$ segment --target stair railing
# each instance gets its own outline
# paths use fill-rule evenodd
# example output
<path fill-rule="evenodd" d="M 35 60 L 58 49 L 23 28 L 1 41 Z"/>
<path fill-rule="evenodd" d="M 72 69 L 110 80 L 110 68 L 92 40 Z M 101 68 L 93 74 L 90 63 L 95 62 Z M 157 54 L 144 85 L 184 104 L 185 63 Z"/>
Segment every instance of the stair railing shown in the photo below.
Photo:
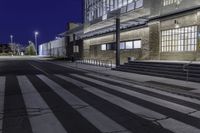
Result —
<path fill-rule="evenodd" d="M 98 66 L 100 67 L 111 68 L 113 67 L 112 60 L 105 60 L 91 59 L 84 59 L 76 61 L 76 64 L 86 64 Z"/>
<path fill-rule="evenodd" d="M 183 71 L 186 72 L 186 80 L 189 81 L 189 68 L 188 68 L 193 62 L 194 61 L 190 61 L 190 62 L 183 65 Z"/>

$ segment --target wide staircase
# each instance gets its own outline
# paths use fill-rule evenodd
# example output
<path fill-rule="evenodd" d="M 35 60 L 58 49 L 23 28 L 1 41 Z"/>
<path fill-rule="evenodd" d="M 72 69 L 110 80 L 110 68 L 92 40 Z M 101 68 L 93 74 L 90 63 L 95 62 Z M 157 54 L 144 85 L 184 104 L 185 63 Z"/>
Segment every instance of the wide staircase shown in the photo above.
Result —
<path fill-rule="evenodd" d="M 140 74 L 155 76 L 170 78 L 184 80 L 192 81 L 196 82 L 200 82 L 200 64 L 196 64 L 191 62 L 189 63 L 177 62 L 179 63 L 171 62 L 166 62 L 148 61 L 129 61 L 129 62 L 119 66 L 114 69 L 114 70 L 128 72 Z"/>

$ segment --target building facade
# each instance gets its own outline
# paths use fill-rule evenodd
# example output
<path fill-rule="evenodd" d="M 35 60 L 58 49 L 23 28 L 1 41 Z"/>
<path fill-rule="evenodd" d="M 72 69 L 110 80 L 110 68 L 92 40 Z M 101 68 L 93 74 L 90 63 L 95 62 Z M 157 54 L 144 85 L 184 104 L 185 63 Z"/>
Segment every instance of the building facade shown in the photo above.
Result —
<path fill-rule="evenodd" d="M 85 17 L 84 21 L 83 50 L 83 58 L 111 60 L 115 63 L 116 47 L 116 19 L 120 19 L 120 55 L 121 63 L 127 62 L 127 57 L 133 57 L 138 60 L 193 60 L 191 61 L 200 60 L 200 0 L 84 0 L 84 11 Z"/>
<path fill-rule="evenodd" d="M 59 57 L 65 57 L 66 55 L 66 45 L 65 41 L 66 42 L 64 37 L 60 38 L 56 38 L 56 39 L 49 42 L 44 43 L 39 46 L 39 54 L 40 56 L 44 56 Z"/>
<path fill-rule="evenodd" d="M 69 58 L 73 58 L 78 60 L 83 58 L 83 42 L 82 38 L 83 34 L 83 25 L 79 23 L 69 23 L 68 22 L 67 27 L 68 30 L 60 35 L 63 36 L 66 38 L 66 56 Z"/>
<path fill-rule="evenodd" d="M 56 37 L 56 39 L 42 44 L 39 47 L 39 55 L 42 56 L 47 56 L 63 58 L 63 57 L 65 58 L 72 59 L 70 58 L 78 59 L 82 59 L 83 57 L 83 42 L 82 38 L 83 34 L 83 26 L 82 24 L 72 23 L 68 23 L 67 26 L 67 31 L 58 35 L 60 37 Z"/>

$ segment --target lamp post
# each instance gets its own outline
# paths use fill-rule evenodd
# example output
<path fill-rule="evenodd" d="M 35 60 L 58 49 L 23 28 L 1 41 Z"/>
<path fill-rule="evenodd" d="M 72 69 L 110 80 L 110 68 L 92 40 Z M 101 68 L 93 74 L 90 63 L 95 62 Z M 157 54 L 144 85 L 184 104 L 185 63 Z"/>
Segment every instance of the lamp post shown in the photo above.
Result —
<path fill-rule="evenodd" d="M 38 43 L 37 45 L 38 41 L 37 43 L 38 39 L 37 41 L 39 33 L 39 32 L 36 31 L 34 34 L 35 34 L 35 41 L 36 51 L 36 55 L 38 55 Z"/>
<path fill-rule="evenodd" d="M 13 37 L 15 36 L 11 35 L 10 36 L 10 44 L 13 51 L 13 54 L 15 54 L 15 48 L 13 44 Z"/>
<path fill-rule="evenodd" d="M 11 35 L 10 36 L 10 42 L 12 45 L 13 41 L 13 37 L 15 36 Z"/>

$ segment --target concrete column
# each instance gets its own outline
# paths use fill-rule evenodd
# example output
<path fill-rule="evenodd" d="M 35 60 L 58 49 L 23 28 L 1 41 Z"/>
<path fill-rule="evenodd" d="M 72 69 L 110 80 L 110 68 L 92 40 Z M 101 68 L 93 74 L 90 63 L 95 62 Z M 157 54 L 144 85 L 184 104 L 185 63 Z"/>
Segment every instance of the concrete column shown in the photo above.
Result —
<path fill-rule="evenodd" d="M 160 41 L 160 22 L 153 22 L 149 24 L 149 49 L 150 59 L 153 60 L 160 60 L 160 44 L 161 46 Z"/>
<path fill-rule="evenodd" d="M 197 12 L 197 24 L 198 28 L 197 33 L 197 44 L 196 57 L 195 57 L 198 62 L 200 59 L 200 10 L 198 11 Z"/>
<path fill-rule="evenodd" d="M 120 18 L 116 18 L 116 66 L 119 66 L 120 64 Z"/>

